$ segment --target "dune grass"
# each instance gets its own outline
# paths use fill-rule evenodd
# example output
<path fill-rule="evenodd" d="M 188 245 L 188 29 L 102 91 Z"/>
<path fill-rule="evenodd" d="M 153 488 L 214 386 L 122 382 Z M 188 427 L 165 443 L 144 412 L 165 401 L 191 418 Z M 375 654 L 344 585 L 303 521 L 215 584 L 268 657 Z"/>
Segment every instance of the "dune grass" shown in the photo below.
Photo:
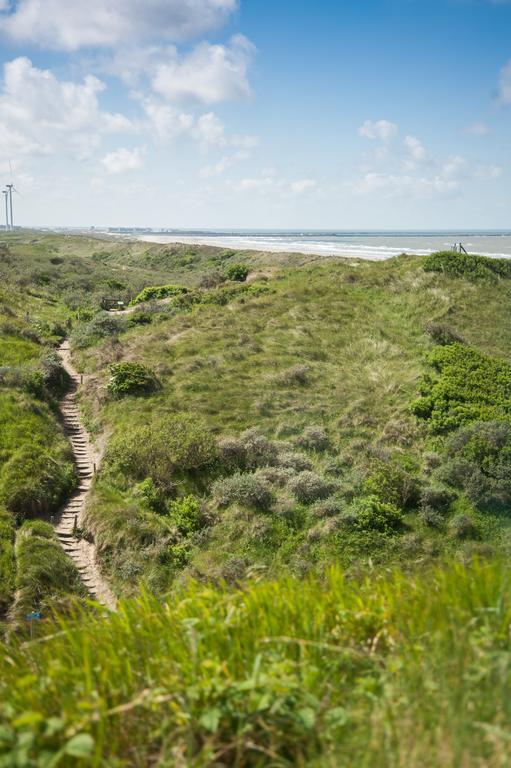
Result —
<path fill-rule="evenodd" d="M 17 638 L 0 650 L 0 752 L 6 765 L 211 766 L 358 766 L 369 768 L 484 766 L 503 768 L 508 764 L 511 705 L 508 690 L 511 660 L 508 626 L 511 620 L 511 584 L 509 567 L 495 562 L 466 566 L 453 564 L 417 577 L 370 572 L 362 582 L 346 581 L 338 570 L 329 571 L 324 581 L 283 579 L 273 582 L 247 584 L 243 592 L 192 585 L 168 602 L 160 603 L 150 596 L 122 604 L 114 616 L 77 612 L 61 621 L 57 630 L 40 626 L 41 637 L 30 643 Z"/>

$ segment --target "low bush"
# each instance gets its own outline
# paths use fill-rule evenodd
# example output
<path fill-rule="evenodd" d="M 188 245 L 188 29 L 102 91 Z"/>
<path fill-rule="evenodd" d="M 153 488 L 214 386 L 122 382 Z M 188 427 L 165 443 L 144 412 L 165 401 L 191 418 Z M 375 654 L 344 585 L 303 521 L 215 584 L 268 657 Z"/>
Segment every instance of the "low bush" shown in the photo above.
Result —
<path fill-rule="evenodd" d="M 235 503 L 264 510 L 268 510 L 272 505 L 274 498 L 268 483 L 262 476 L 251 473 L 238 473 L 229 477 L 218 480 L 213 484 L 212 492 L 220 506 L 228 506 Z"/>
<path fill-rule="evenodd" d="M 473 539 L 478 537 L 478 528 L 472 516 L 462 513 L 461 513 L 454 516 L 449 522 L 449 531 L 451 536 L 459 540 Z"/>
<path fill-rule="evenodd" d="M 277 461 L 278 465 L 285 468 L 293 469 L 298 472 L 313 469 L 313 465 L 308 456 L 297 452 L 284 452 L 279 454 Z"/>
<path fill-rule="evenodd" d="M 308 450 L 315 451 L 326 451 L 330 446 L 330 442 L 326 431 L 323 427 L 316 425 L 310 425 L 304 429 L 303 433 L 297 439 L 297 444 Z"/>
<path fill-rule="evenodd" d="M 74 347 L 81 349 L 92 345 L 104 338 L 117 335 L 123 331 L 126 325 L 126 321 L 124 317 L 117 317 L 105 311 L 101 311 L 96 314 L 88 322 L 82 323 L 75 329 L 72 335 L 72 343 Z"/>
<path fill-rule="evenodd" d="M 450 486 L 463 491 L 467 498 L 476 506 L 489 509 L 499 508 L 511 511 L 511 425 L 507 422 L 480 422 L 461 429 L 451 436 L 446 445 L 447 459 L 436 472 Z"/>
<path fill-rule="evenodd" d="M 225 275 L 227 279 L 238 282 L 244 282 L 247 278 L 250 270 L 247 266 L 240 264 L 232 264 L 225 270 Z"/>
<path fill-rule="evenodd" d="M 141 303 L 173 297 L 185 294 L 189 291 L 186 287 L 179 285 L 170 285 L 156 286 L 150 286 L 145 288 L 131 301 L 130 305 L 135 306 Z"/>
<path fill-rule="evenodd" d="M 312 511 L 316 517 L 323 518 L 334 517 L 342 513 L 345 506 L 343 500 L 336 497 L 336 495 L 316 502 L 312 507 Z"/>
<path fill-rule="evenodd" d="M 275 464 L 277 459 L 277 447 L 257 428 L 252 428 L 243 432 L 240 436 L 241 442 L 245 450 L 246 460 L 246 467 L 252 469 Z"/>
<path fill-rule="evenodd" d="M 110 377 L 107 386 L 109 393 L 116 399 L 131 395 L 146 395 L 155 392 L 159 386 L 155 373 L 146 366 L 140 363 L 134 362 L 121 362 L 112 364 L 109 369 L 110 373 Z"/>
<path fill-rule="evenodd" d="M 247 450 L 242 439 L 234 437 L 223 437 L 218 440 L 218 450 L 219 462 L 223 469 L 229 472 L 239 469 L 245 469 L 247 462 Z"/>
<path fill-rule="evenodd" d="M 172 501 L 169 505 L 168 512 L 169 517 L 183 536 L 189 536 L 202 528 L 204 524 L 200 501 L 194 495 L 188 495 Z"/>
<path fill-rule="evenodd" d="M 411 508 L 418 501 L 418 478 L 396 461 L 378 461 L 372 463 L 367 477 L 364 484 L 365 493 L 370 496 L 375 496 L 385 503 L 392 504 L 401 509 Z"/>
<path fill-rule="evenodd" d="M 411 407 L 416 416 L 427 421 L 430 430 L 434 433 L 443 433 L 452 431 L 472 422 L 502 420 L 511 421 L 511 367 L 508 363 L 484 355 L 473 349 L 457 343 L 446 346 L 439 346 L 427 357 L 436 372 L 436 376 L 425 376 L 421 384 L 421 397 Z"/>
<path fill-rule="evenodd" d="M 0 500 L 19 522 L 30 516 L 49 514 L 56 511 L 65 498 L 70 494 L 76 483 L 76 479 L 73 464 L 58 452 L 46 450 L 40 445 L 30 445 L 26 444 L 13 453 L 9 460 L 4 463 L 0 471 Z"/>
<path fill-rule="evenodd" d="M 152 323 L 153 319 L 153 315 L 148 312 L 143 312 L 135 312 L 130 315 L 129 316 L 127 323 L 128 326 L 132 326 L 147 325 Z"/>
<path fill-rule="evenodd" d="M 353 527 L 363 531 L 376 531 L 387 535 L 394 534 L 402 529 L 404 524 L 402 514 L 398 508 L 394 505 L 389 503 L 384 503 L 374 496 L 368 496 L 357 499 L 350 508 L 349 512 L 352 516 Z"/>
<path fill-rule="evenodd" d="M 442 251 L 430 255 L 424 258 L 423 263 L 424 270 L 430 272 L 441 272 L 451 277 L 493 281 L 500 277 L 505 278 L 511 277 L 511 263 L 510 259 L 484 257 L 479 255 L 458 253 L 451 251 Z"/>
<path fill-rule="evenodd" d="M 304 471 L 291 478 L 288 487 L 298 501 L 305 504 L 309 504 L 320 499 L 325 498 L 330 495 L 333 489 L 332 483 L 326 480 L 314 472 L 310 471 Z"/>
<path fill-rule="evenodd" d="M 420 504 L 423 509 L 430 509 L 442 514 L 445 514 L 456 497 L 456 494 L 450 489 L 441 485 L 432 485 L 421 488 L 420 497 Z"/>
<path fill-rule="evenodd" d="M 188 414 L 176 414 L 167 416 L 157 416 L 151 423 L 141 426 L 131 426 L 114 435 L 109 444 L 105 456 L 105 471 L 119 474 L 128 480 L 139 481 L 151 478 L 158 488 L 172 493 L 176 484 L 186 476 L 193 476 L 209 470 L 216 464 L 218 455 L 215 440 L 203 422 L 194 415 Z"/>

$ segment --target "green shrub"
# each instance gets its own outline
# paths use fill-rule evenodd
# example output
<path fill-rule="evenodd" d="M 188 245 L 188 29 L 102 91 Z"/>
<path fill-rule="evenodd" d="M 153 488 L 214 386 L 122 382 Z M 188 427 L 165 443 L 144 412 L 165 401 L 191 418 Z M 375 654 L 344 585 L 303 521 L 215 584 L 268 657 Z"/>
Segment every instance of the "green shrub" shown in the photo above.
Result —
<path fill-rule="evenodd" d="M 166 512 L 164 499 L 160 489 L 155 484 L 152 478 L 148 477 L 136 485 L 133 492 L 135 498 L 140 498 L 146 504 L 148 508 L 155 512 L 162 513 Z"/>
<path fill-rule="evenodd" d="M 302 435 L 298 437 L 297 442 L 300 446 L 308 450 L 315 451 L 326 451 L 330 446 L 330 442 L 326 431 L 323 427 L 316 425 L 310 425 L 304 429 Z"/>
<path fill-rule="evenodd" d="M 151 301 L 160 300 L 185 294 L 189 291 L 185 286 L 168 284 L 170 285 L 156 286 L 150 286 L 145 288 L 131 301 L 130 305 L 134 306 L 138 304 Z"/>
<path fill-rule="evenodd" d="M 247 450 L 242 439 L 234 437 L 223 437 L 218 440 L 218 448 L 219 462 L 222 468 L 227 472 L 231 472 L 237 469 L 244 469 L 247 464 Z"/>
<path fill-rule="evenodd" d="M 460 254 L 450 251 L 444 251 L 432 254 L 424 258 L 423 267 L 425 271 L 441 272 L 451 277 L 461 277 L 473 280 L 486 280 L 493 281 L 500 277 L 511 278 L 511 261 L 507 259 L 490 258 L 473 254 Z"/>
<path fill-rule="evenodd" d="M 117 335 L 123 331 L 126 325 L 126 321 L 124 317 L 116 317 L 111 313 L 104 311 L 96 313 L 88 322 L 82 323 L 76 328 L 72 335 L 72 340 L 73 346 L 80 349 L 91 346 L 101 339 Z"/>
<path fill-rule="evenodd" d="M 168 512 L 170 518 L 182 535 L 188 536 L 200 529 L 203 525 L 200 502 L 194 495 L 188 495 L 172 501 L 169 505 Z"/>
<path fill-rule="evenodd" d="M 308 456 L 301 453 L 291 451 L 287 451 L 279 454 L 277 462 L 279 466 L 284 468 L 293 469 L 298 472 L 313 469 L 313 465 Z"/>
<path fill-rule="evenodd" d="M 433 485 L 422 488 L 420 494 L 420 503 L 422 508 L 426 509 L 430 509 L 440 513 L 445 514 L 456 497 L 456 495 L 452 490 L 441 485 Z"/>
<path fill-rule="evenodd" d="M 478 528 L 473 518 L 469 514 L 460 513 L 453 517 L 449 522 L 449 533 L 455 538 L 461 540 L 478 538 Z"/>
<path fill-rule="evenodd" d="M 277 447 L 257 428 L 251 428 L 240 434 L 240 440 L 245 451 L 245 461 L 247 469 L 252 469 L 275 464 L 277 459 Z"/>
<path fill-rule="evenodd" d="M 172 492 L 177 482 L 186 476 L 193 476 L 211 469 L 217 461 L 217 451 L 215 440 L 202 420 L 191 414 L 156 416 L 149 425 L 125 427 L 111 439 L 105 455 L 105 466 L 107 470 L 123 475 L 129 480 L 140 481 L 150 477 L 159 489 Z"/>
<path fill-rule="evenodd" d="M 326 480 L 314 472 L 310 471 L 303 471 L 290 479 L 288 486 L 290 490 L 298 501 L 305 504 L 309 504 L 320 499 L 325 498 L 330 495 L 333 489 L 332 483 Z"/>
<path fill-rule="evenodd" d="M 425 376 L 421 385 L 421 397 L 412 404 L 412 410 L 418 418 L 427 420 L 430 430 L 435 433 L 449 432 L 469 423 L 479 421 L 511 420 L 511 366 L 503 361 L 488 357 L 464 345 L 456 343 L 450 345 L 437 347 L 427 358 L 436 371 L 436 376 Z"/>
<path fill-rule="evenodd" d="M 150 394 L 157 390 L 159 385 L 154 372 L 144 365 L 136 362 L 123 362 L 110 365 L 110 376 L 107 387 L 109 392 L 113 397 L 118 399 L 130 395 L 143 395 Z"/>
<path fill-rule="evenodd" d="M 418 480 L 416 476 L 395 461 L 378 461 L 372 463 L 368 477 L 365 481 L 364 486 L 365 493 L 370 496 L 375 496 L 381 501 L 395 506 L 401 509 L 411 508 L 418 501 Z"/>
<path fill-rule="evenodd" d="M 76 482 L 73 465 L 59 454 L 45 449 L 39 445 L 22 445 L 2 467 L 0 473 L 0 500 L 19 521 L 27 517 L 55 512 L 63 501 L 71 492 Z"/>
<path fill-rule="evenodd" d="M 273 502 L 273 495 L 267 482 L 262 476 L 250 473 L 238 473 L 229 477 L 218 480 L 213 484 L 212 491 L 213 495 L 221 506 L 228 506 L 231 504 L 236 503 L 257 508 L 263 510 L 268 510 L 271 506 Z"/>
<path fill-rule="evenodd" d="M 354 502 L 349 511 L 353 517 L 353 527 L 363 531 L 377 531 L 388 535 L 393 534 L 399 531 L 403 528 L 403 518 L 402 514 L 396 506 L 392 504 L 383 502 L 374 496 L 360 497 Z"/>
<path fill-rule="evenodd" d="M 511 513 L 511 425 L 507 422 L 481 422 L 461 429 L 448 440 L 446 450 L 448 459 L 437 471 L 438 475 L 451 486 L 463 491 L 468 499 L 477 506 L 490 509 L 501 508 Z"/>
<path fill-rule="evenodd" d="M 147 325 L 152 323 L 153 317 L 150 313 L 146 312 L 133 312 L 129 317 L 128 321 L 128 325 L 131 326 Z"/>
<path fill-rule="evenodd" d="M 14 538 L 15 537 L 13 516 L 4 508 L 0 507 L 0 617 L 5 613 L 10 604 L 14 592 L 15 580 Z"/>
<path fill-rule="evenodd" d="M 247 266 L 240 264 L 232 264 L 226 269 L 225 274 L 227 279 L 238 282 L 245 282 L 248 276 L 250 270 Z"/>

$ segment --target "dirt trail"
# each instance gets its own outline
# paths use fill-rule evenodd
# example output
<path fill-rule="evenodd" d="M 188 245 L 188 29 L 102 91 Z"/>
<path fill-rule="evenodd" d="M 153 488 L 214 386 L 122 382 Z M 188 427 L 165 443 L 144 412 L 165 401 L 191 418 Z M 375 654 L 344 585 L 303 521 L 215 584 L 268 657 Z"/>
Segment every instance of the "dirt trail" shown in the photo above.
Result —
<path fill-rule="evenodd" d="M 80 381 L 80 376 L 73 366 L 68 342 L 64 341 L 58 350 L 64 367 L 71 378 L 71 384 L 67 393 L 60 401 L 59 406 L 63 418 L 65 434 L 70 441 L 79 478 L 79 487 L 61 510 L 55 528 L 60 544 L 77 566 L 84 584 L 93 598 L 110 609 L 116 609 L 116 599 L 102 577 L 96 562 L 96 549 L 94 544 L 76 536 L 75 529 L 81 529 L 85 505 L 92 483 L 95 470 L 99 467 L 101 456 L 91 441 L 88 433 L 82 424 L 76 398 L 76 394 Z"/>

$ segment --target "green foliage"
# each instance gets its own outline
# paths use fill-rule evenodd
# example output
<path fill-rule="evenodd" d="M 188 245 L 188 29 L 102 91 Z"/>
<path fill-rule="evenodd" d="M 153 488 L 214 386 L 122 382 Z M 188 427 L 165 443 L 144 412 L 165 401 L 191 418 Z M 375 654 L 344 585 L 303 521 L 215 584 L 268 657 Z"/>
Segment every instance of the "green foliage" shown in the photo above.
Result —
<path fill-rule="evenodd" d="M 225 276 L 230 280 L 240 282 L 245 282 L 248 276 L 250 270 L 246 265 L 242 264 L 231 264 L 225 271 Z"/>
<path fill-rule="evenodd" d="M 511 261 L 507 259 L 486 257 L 474 254 L 466 254 L 449 251 L 435 253 L 425 257 L 422 263 L 425 271 L 443 273 L 451 277 L 461 277 L 473 280 L 488 280 L 493 281 L 500 277 L 507 278 L 511 277 Z"/>
<path fill-rule="evenodd" d="M 328 571 L 320 581 L 310 578 L 247 583 L 243 589 L 215 588 L 194 583 L 163 602 L 147 595 L 127 602 L 113 615 L 78 609 L 42 642 L 27 643 L 15 638 L 0 650 L 0 758 L 6 765 L 81 764 L 125 765 L 158 763 L 174 765 L 178 754 L 182 765 L 205 766 L 213 762 L 248 768 L 274 766 L 420 766 L 424 768 L 459 765 L 458 755 L 465 767 L 504 766 L 508 762 L 510 717 L 508 680 L 511 673 L 508 630 L 511 620 L 511 579 L 508 564 L 474 562 L 421 573 L 372 573 L 363 580 L 347 579 L 338 571 Z"/>
<path fill-rule="evenodd" d="M 55 512 L 74 487 L 76 481 L 73 465 L 68 461 L 62 461 L 62 455 L 38 444 L 25 444 L 15 451 L 0 469 L 0 502 L 20 521 L 27 517 Z"/>
<path fill-rule="evenodd" d="M 13 516 L 4 508 L 0 507 L 0 617 L 5 613 L 11 601 L 14 592 L 15 576 L 14 543 L 14 539 L 15 533 Z"/>
<path fill-rule="evenodd" d="M 403 510 L 414 506 L 418 498 L 418 477 L 396 461 L 374 461 L 371 466 L 363 487 L 367 494 L 375 496 L 382 502 L 393 505 Z"/>
<path fill-rule="evenodd" d="M 77 326 L 72 335 L 72 342 L 74 347 L 81 349 L 88 347 L 98 342 L 99 340 L 113 336 L 117 336 L 125 328 L 125 319 L 122 317 L 117 317 L 113 314 L 105 311 L 100 311 L 89 320 Z"/>
<path fill-rule="evenodd" d="M 235 503 L 264 510 L 268 510 L 274 501 L 274 497 L 267 481 L 261 475 L 250 473 L 237 473 L 229 477 L 217 480 L 213 485 L 212 492 L 217 501 L 220 506 L 225 507 Z"/>
<path fill-rule="evenodd" d="M 307 450 L 316 451 L 326 451 L 330 446 L 330 441 L 326 431 L 322 426 L 316 425 L 308 425 L 297 439 L 298 446 L 299 445 Z"/>
<path fill-rule="evenodd" d="M 429 361 L 438 373 L 436 377 L 425 376 L 421 385 L 421 398 L 412 404 L 412 410 L 418 418 L 427 419 L 429 428 L 434 433 L 443 433 L 457 429 L 464 425 L 477 421 L 508 420 L 511 416 L 511 366 L 506 362 L 488 357 L 468 347 L 455 343 L 450 345 L 436 348 L 429 356 Z"/>
<path fill-rule="evenodd" d="M 216 462 L 217 452 L 215 441 L 202 420 L 190 414 L 177 414 L 164 416 L 157 415 L 150 423 L 142 426 L 129 426 L 121 431 L 112 438 L 108 446 L 105 458 L 106 469 L 112 473 L 119 473 L 129 480 L 139 481 L 151 478 L 158 488 L 172 492 L 178 482 L 186 476 L 194 476 L 210 470 Z"/>
<path fill-rule="evenodd" d="M 445 324 L 434 322 L 427 322 L 426 331 L 431 338 L 435 343 L 443 346 L 455 343 L 464 343 L 464 339 L 457 333 Z"/>
<path fill-rule="evenodd" d="M 155 374 L 148 367 L 141 363 L 130 361 L 111 364 L 109 369 L 110 373 L 110 378 L 107 385 L 109 393 L 115 398 L 119 399 L 126 396 L 133 395 L 145 395 L 150 394 L 157 390 L 159 385 Z"/>
<path fill-rule="evenodd" d="M 446 446 L 447 459 L 437 472 L 446 483 L 462 491 L 475 506 L 484 509 L 496 510 L 501 509 L 511 515 L 511 425 L 507 422 L 481 422 L 461 429 L 450 438 Z"/>
<path fill-rule="evenodd" d="M 17 596 L 13 611 L 14 616 L 21 619 L 30 611 L 39 610 L 49 606 L 52 600 L 72 594 L 85 597 L 86 591 L 75 565 L 62 549 L 50 524 L 42 521 L 27 521 L 18 530 L 16 540 L 16 586 Z"/>
<path fill-rule="evenodd" d="M 170 502 L 168 510 L 169 517 L 182 535 L 189 536 L 198 530 L 202 527 L 201 512 L 201 506 L 199 501 L 194 495 L 188 495 Z"/>
<path fill-rule="evenodd" d="M 141 303 L 179 296 L 188 292 L 187 288 L 181 285 L 170 285 L 154 286 L 149 286 L 144 288 L 131 302 L 131 307 Z"/>
<path fill-rule="evenodd" d="M 366 496 L 358 499 L 354 502 L 350 510 L 354 518 L 352 522 L 353 527 L 362 531 L 377 531 L 384 534 L 391 535 L 403 529 L 403 516 L 399 509 L 392 503 L 385 503 L 381 501 L 375 496 Z"/>
<path fill-rule="evenodd" d="M 298 501 L 304 504 L 309 504 L 320 499 L 324 499 L 332 493 L 333 487 L 332 483 L 312 471 L 305 470 L 290 479 L 288 485 L 289 489 Z"/>

